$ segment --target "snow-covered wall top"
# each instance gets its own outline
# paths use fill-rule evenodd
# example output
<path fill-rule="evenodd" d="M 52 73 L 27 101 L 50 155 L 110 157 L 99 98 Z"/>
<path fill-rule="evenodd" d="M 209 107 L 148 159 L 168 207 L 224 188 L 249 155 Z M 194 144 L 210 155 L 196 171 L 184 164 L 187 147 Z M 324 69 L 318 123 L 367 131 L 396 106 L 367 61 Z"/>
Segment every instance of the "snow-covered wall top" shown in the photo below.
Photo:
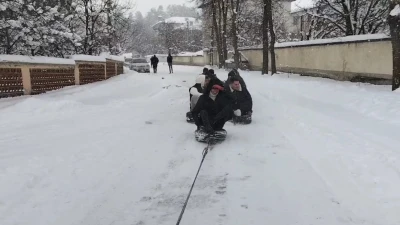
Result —
<path fill-rule="evenodd" d="M 38 56 L 34 56 L 12 55 L 0 55 L 0 63 L 5 63 L 9 62 L 16 63 L 20 63 L 41 64 L 48 64 L 67 65 L 75 65 L 75 61 L 71 59 L 58 58 L 50 57 Z"/>
<path fill-rule="evenodd" d="M 76 61 L 81 61 L 98 62 L 106 62 L 106 58 L 103 56 L 99 56 L 83 55 L 72 55 L 67 57 Z"/>
<path fill-rule="evenodd" d="M 107 59 L 118 61 L 124 62 L 125 60 L 124 56 L 122 56 L 124 55 L 120 56 L 110 55 L 112 54 L 105 52 L 104 52 L 100 53 L 101 58 L 102 57 L 105 57 Z"/>
<path fill-rule="evenodd" d="M 321 39 L 305 41 L 291 42 L 277 43 L 275 44 L 275 48 L 282 48 L 295 47 L 308 46 L 323 45 L 340 44 L 345 43 L 364 42 L 375 41 L 388 40 L 391 38 L 385 34 L 369 34 L 367 35 L 356 35 L 330 39 Z M 239 50 L 243 50 L 262 49 L 262 46 L 257 46 L 245 47 L 239 48 Z"/>
<path fill-rule="evenodd" d="M 124 62 L 125 60 L 124 56 L 119 56 L 109 55 L 111 56 L 107 56 L 106 59 L 109 59 L 117 61 Z"/>

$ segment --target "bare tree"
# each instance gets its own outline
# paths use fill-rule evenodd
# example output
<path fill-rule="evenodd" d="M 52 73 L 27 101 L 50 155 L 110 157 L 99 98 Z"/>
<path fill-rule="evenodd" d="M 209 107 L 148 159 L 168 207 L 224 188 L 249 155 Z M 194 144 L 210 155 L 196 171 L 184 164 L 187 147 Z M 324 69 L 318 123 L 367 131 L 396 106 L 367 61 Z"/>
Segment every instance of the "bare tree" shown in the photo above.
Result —
<path fill-rule="evenodd" d="M 272 4 L 272 0 L 268 0 L 267 2 L 268 6 L 267 5 L 268 15 L 268 27 L 270 32 L 271 42 L 270 46 L 271 64 L 271 73 L 274 74 L 277 72 L 276 66 L 275 53 L 275 46 L 276 38 L 273 24 L 273 19 Z"/>
<path fill-rule="evenodd" d="M 240 0 L 231 0 L 231 19 L 232 25 L 231 23 L 232 37 L 232 42 L 234 53 L 234 63 L 236 68 L 240 67 L 239 66 L 239 63 L 240 57 L 238 49 L 238 42 L 237 23 L 238 25 L 237 16 L 240 8 Z"/>
<path fill-rule="evenodd" d="M 224 63 L 224 59 L 222 50 L 222 46 L 221 29 L 220 30 L 218 24 L 217 19 L 218 21 L 217 8 L 218 0 L 212 0 L 211 9 L 212 11 L 213 27 L 214 32 L 216 40 L 218 56 L 219 61 L 218 66 L 220 68 L 222 68 Z"/>
<path fill-rule="evenodd" d="M 323 24 L 320 28 L 320 34 L 316 36 L 325 36 L 334 33 L 334 36 L 345 36 L 378 33 L 384 31 L 387 27 L 386 21 L 388 10 L 388 4 L 389 0 L 334 0 L 336 1 L 328 0 L 317 0 L 315 6 L 317 7 L 310 9 L 306 9 L 307 13 L 312 16 L 315 23 Z"/>
<path fill-rule="evenodd" d="M 268 74 L 269 57 L 268 48 L 269 47 L 268 40 L 268 23 L 269 25 L 268 17 L 269 19 L 268 12 L 268 1 L 270 0 L 263 0 L 263 21 L 262 26 L 263 46 L 263 60 L 262 71 L 262 75 L 267 74 Z"/>

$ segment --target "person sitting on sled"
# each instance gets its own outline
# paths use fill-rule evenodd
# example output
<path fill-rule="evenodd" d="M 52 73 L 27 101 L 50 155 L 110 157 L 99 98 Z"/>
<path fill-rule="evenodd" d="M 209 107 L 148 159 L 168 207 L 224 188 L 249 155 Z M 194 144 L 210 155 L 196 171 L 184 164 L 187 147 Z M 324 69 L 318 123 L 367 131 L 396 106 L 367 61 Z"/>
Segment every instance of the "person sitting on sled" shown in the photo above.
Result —
<path fill-rule="evenodd" d="M 223 87 L 219 85 L 216 79 L 211 79 L 209 84 L 208 84 L 205 92 L 200 97 L 195 107 L 191 111 L 197 127 L 197 131 L 201 130 L 209 134 L 211 134 L 217 131 L 224 131 L 223 127 L 228 120 L 230 120 L 232 112 L 232 99 L 230 99 L 229 95 L 225 93 Z"/>
<path fill-rule="evenodd" d="M 209 83 L 210 79 L 208 76 L 204 75 L 199 75 L 196 79 L 196 84 L 189 88 L 190 100 L 190 111 L 186 113 L 186 118 L 187 122 L 193 123 L 194 121 L 191 111 L 194 107 L 196 104 L 198 100 L 205 90 L 208 83 Z"/>
<path fill-rule="evenodd" d="M 239 73 L 236 69 L 232 69 L 228 74 L 228 78 L 225 83 L 224 85 L 224 89 L 227 90 L 229 89 L 230 83 L 230 79 L 231 77 L 235 77 L 239 79 L 240 84 L 242 88 L 246 88 L 246 85 L 243 78 L 241 77 Z"/>
<path fill-rule="evenodd" d="M 194 108 L 199 98 L 202 94 L 204 89 L 205 89 L 206 85 L 209 80 L 208 78 L 207 80 L 205 75 L 199 75 L 196 79 L 196 83 L 190 89 L 189 87 L 190 99 L 190 109 Z"/>
<path fill-rule="evenodd" d="M 235 76 L 233 76 L 229 78 L 229 89 L 227 90 L 228 94 L 232 97 L 233 103 L 232 107 L 234 115 L 233 117 L 234 121 L 239 120 L 241 119 L 237 117 L 248 117 L 250 118 L 252 114 L 252 108 L 253 104 L 251 95 L 247 89 L 248 88 L 243 88 L 240 83 L 240 79 Z"/>

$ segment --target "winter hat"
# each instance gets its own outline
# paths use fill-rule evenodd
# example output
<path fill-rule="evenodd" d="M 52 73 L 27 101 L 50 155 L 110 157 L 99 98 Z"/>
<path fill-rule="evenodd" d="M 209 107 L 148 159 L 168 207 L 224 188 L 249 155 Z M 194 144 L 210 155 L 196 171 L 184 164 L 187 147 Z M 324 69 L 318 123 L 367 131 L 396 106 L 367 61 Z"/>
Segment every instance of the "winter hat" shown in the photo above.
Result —
<path fill-rule="evenodd" d="M 196 84 L 198 84 L 204 82 L 206 76 L 204 75 L 199 75 L 196 79 Z"/>
<path fill-rule="evenodd" d="M 221 91 L 225 90 L 224 89 L 223 87 L 217 84 L 216 84 L 212 86 L 213 89 L 217 89 Z"/>
<path fill-rule="evenodd" d="M 203 73 L 204 75 L 207 74 L 209 70 L 207 70 L 209 69 L 205 67 L 204 69 L 203 67 Z"/>
<path fill-rule="evenodd" d="M 196 84 L 201 84 L 202 87 L 204 87 L 204 85 L 206 77 L 205 75 L 199 75 L 196 79 Z"/>
<path fill-rule="evenodd" d="M 228 78 L 229 77 L 235 76 L 240 74 L 239 73 L 236 69 L 232 69 L 228 74 Z"/>

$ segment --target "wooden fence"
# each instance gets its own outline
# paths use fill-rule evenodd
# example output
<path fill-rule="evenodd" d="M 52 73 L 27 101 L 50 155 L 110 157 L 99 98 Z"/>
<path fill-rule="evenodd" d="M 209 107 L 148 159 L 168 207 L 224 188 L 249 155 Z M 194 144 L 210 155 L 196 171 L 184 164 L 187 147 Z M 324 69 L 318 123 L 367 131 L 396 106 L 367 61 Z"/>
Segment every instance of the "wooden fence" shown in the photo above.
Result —
<path fill-rule="evenodd" d="M 123 73 L 123 60 L 119 60 L 114 57 L 112 59 L 96 56 L 72 56 L 66 59 L 46 57 L 36 57 L 7 55 L 0 55 L 0 98 L 17 96 L 22 95 L 39 94 L 69 86 L 87 84 L 105 80 Z"/>

